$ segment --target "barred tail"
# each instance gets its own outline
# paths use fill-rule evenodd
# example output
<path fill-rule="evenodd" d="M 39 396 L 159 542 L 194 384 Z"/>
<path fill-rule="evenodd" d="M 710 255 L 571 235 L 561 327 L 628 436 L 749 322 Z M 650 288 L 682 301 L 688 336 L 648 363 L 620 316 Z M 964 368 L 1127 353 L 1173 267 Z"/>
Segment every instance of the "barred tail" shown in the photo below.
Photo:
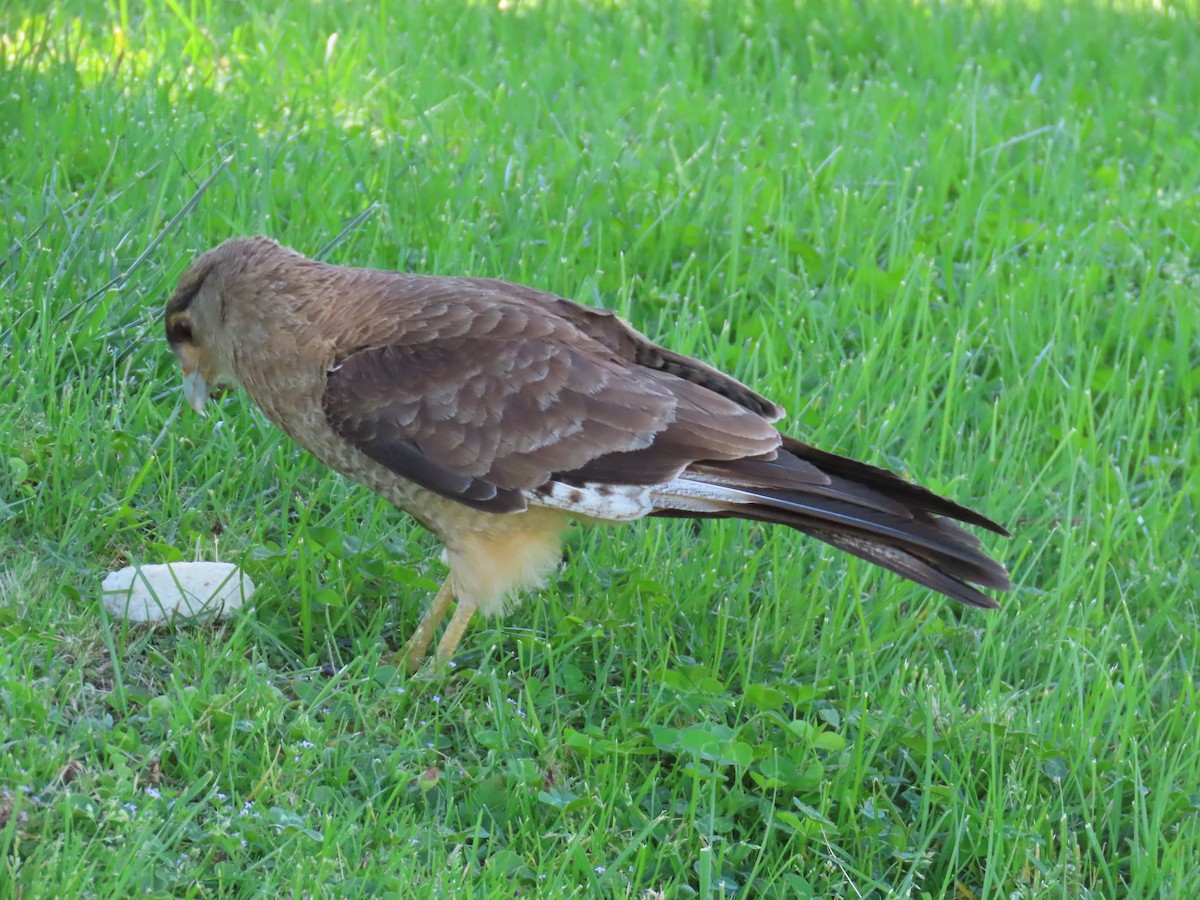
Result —
<path fill-rule="evenodd" d="M 1002 591 L 1012 588 L 1006 569 L 983 550 L 979 540 L 954 520 L 964 522 L 1007 536 L 1008 532 L 990 519 L 880 468 L 813 448 L 788 437 L 774 460 L 750 459 L 694 464 L 655 492 L 655 515 L 691 517 L 734 517 L 787 525 L 970 606 L 995 609 L 1000 604 L 971 585 Z"/>

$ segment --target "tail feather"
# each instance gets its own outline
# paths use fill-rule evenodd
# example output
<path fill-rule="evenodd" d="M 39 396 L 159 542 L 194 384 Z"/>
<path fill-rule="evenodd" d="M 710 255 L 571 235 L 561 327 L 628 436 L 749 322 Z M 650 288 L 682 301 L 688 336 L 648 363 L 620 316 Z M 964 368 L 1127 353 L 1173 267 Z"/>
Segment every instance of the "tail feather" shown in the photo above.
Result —
<path fill-rule="evenodd" d="M 838 548 L 884 568 L 960 602 L 973 607 L 991 609 L 999 608 L 1000 604 L 996 600 L 973 587 L 961 578 L 940 569 L 931 563 L 895 547 L 863 540 L 844 534 L 809 532 L 814 536 Z"/>
<path fill-rule="evenodd" d="M 815 466 L 830 475 L 838 475 L 879 491 L 907 503 L 914 508 L 956 519 L 988 530 L 1006 537 L 1012 536 L 1007 530 L 982 514 L 953 502 L 917 484 L 906 481 L 889 470 L 818 449 L 788 436 L 784 436 L 781 455 L 791 455 Z"/>
<path fill-rule="evenodd" d="M 788 437 L 774 460 L 753 459 L 693 464 L 674 481 L 656 491 L 656 516 L 735 517 L 787 525 L 963 603 L 991 609 L 1000 604 L 971 585 L 1002 591 L 1012 589 L 1006 569 L 982 550 L 979 539 L 956 523 L 955 519 L 1005 535 L 1009 532 L 984 516 L 903 479 L 889 471 L 812 448 Z"/>

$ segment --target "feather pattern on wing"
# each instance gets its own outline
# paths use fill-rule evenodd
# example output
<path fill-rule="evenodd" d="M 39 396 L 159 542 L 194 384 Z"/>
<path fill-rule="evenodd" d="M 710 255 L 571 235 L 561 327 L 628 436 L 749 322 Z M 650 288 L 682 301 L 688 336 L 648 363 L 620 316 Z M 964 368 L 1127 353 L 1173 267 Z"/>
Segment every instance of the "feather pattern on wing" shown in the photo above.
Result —
<path fill-rule="evenodd" d="M 696 460 L 726 460 L 773 453 L 782 438 L 759 413 L 722 394 L 666 370 L 632 365 L 609 346 L 539 306 L 519 305 L 490 296 L 486 304 L 459 303 L 471 316 L 435 319 L 422 335 L 408 330 L 388 343 L 356 349 L 335 361 L 321 405 L 332 429 L 371 458 L 428 489 L 492 513 L 524 509 L 525 494 L 553 481 L 646 485 L 668 481 Z M 726 393 L 736 393 L 730 378 Z"/>

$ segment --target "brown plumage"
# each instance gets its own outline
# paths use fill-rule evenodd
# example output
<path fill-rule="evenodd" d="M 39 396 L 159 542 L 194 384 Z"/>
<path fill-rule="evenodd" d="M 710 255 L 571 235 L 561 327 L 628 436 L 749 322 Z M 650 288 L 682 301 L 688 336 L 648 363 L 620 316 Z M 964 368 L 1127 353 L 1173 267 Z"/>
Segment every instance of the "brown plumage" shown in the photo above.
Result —
<path fill-rule="evenodd" d="M 436 652 L 439 663 L 451 657 L 474 610 L 498 615 L 515 590 L 536 585 L 559 560 L 561 535 L 571 519 L 618 522 L 649 516 L 734 517 L 788 525 L 971 606 L 996 607 L 995 601 L 972 586 L 1010 589 L 1007 574 L 954 519 L 1007 535 L 995 522 L 882 469 L 816 449 L 775 430 L 783 409 L 712 367 L 655 345 L 612 314 L 522 286 L 489 279 L 434 277 L 325 265 L 261 237 L 230 240 L 194 261 L 165 307 L 167 337 L 183 368 L 186 397 L 200 411 L 210 384 L 239 383 L 274 422 L 319 459 L 388 499 L 440 536 L 451 573 L 406 648 L 410 666 L 418 665 L 452 600 L 459 602 Z"/>

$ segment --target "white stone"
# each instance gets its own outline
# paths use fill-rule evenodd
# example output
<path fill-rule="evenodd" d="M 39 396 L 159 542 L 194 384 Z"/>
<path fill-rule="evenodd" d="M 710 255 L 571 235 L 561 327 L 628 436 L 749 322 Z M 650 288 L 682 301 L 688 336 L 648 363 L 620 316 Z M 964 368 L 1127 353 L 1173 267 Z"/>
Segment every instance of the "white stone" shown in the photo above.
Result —
<path fill-rule="evenodd" d="M 102 601 L 112 615 L 135 622 L 159 622 L 176 618 L 210 617 L 225 618 L 245 603 L 256 589 L 253 583 L 235 564 L 215 562 L 178 562 L 169 564 L 130 566 L 107 575 L 102 584 Z"/>

